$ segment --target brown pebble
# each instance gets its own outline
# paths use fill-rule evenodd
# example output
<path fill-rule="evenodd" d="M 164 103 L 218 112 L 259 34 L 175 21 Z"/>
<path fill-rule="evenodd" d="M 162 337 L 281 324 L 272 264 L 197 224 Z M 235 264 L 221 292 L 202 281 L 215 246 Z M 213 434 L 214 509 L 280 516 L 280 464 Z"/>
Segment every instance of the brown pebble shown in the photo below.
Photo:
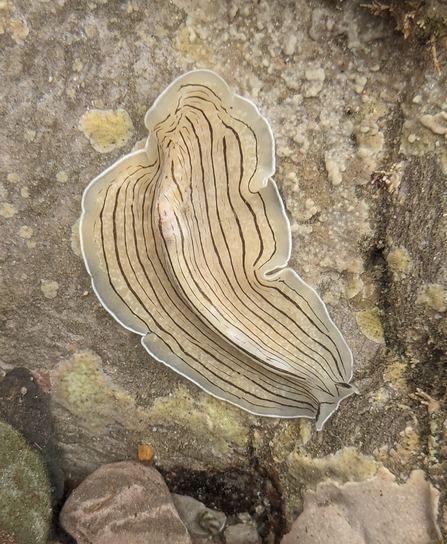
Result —
<path fill-rule="evenodd" d="M 0 526 L 0 543 L 3 544 L 18 544 L 17 540 L 4 528 Z"/>
<path fill-rule="evenodd" d="M 136 462 L 127 461 L 103 466 L 89 476 L 71 493 L 60 514 L 60 521 L 65 530 L 79 542 L 86 544 L 100 544 L 106 542 L 110 544 L 145 544 L 149 543 L 178 544 L 191 544 L 191 539 L 186 527 L 179 517 L 168 489 L 162 477 L 155 468 Z"/>
<path fill-rule="evenodd" d="M 138 447 L 138 459 L 142 462 L 149 462 L 154 459 L 153 458 L 154 454 L 153 450 L 150 445 L 144 444 L 139 446 Z"/>

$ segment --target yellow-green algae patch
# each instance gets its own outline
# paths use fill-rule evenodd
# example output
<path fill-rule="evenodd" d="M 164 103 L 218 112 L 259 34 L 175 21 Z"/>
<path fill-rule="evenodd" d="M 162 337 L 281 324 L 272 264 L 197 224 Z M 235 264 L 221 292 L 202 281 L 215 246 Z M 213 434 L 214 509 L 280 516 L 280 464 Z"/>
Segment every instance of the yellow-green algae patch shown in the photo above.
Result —
<path fill-rule="evenodd" d="M 56 297 L 58 293 L 59 286 L 58 282 L 50 280 L 41 280 L 41 290 L 45 298 L 52 299 L 56 298 Z"/>
<path fill-rule="evenodd" d="M 0 34 L 9 33 L 14 41 L 19 45 L 23 45 L 25 40 L 29 34 L 30 30 L 25 19 L 17 19 L 14 15 L 15 7 L 9 0 L 0 0 Z"/>
<path fill-rule="evenodd" d="M 303 485 L 310 487 L 314 487 L 320 482 L 328 478 L 340 483 L 345 483 L 349 481 L 363 481 L 374 476 L 378 469 L 379 465 L 372 456 L 362 454 L 357 448 L 351 447 L 344 447 L 335 454 L 331 454 L 321 458 L 314 458 L 301 451 L 299 448 L 292 452 L 287 459 L 290 475 Z"/>
<path fill-rule="evenodd" d="M 25 129 L 24 136 L 24 137 L 27 142 L 33 142 L 36 136 L 36 131 L 28 129 Z"/>
<path fill-rule="evenodd" d="M 428 284 L 421 286 L 418 292 L 418 296 L 416 302 L 419 304 L 424 304 L 428 306 L 432 309 L 439 312 L 445 312 L 447 309 L 447 290 L 443 286 L 436 284 Z"/>
<path fill-rule="evenodd" d="M 248 439 L 248 428 L 244 423 L 248 416 L 237 408 L 203 393 L 196 401 L 184 387 L 180 387 L 168 396 L 157 399 L 150 410 L 144 410 L 136 406 L 134 398 L 127 392 L 115 385 L 103 371 L 101 359 L 97 354 L 89 350 L 80 350 L 61 362 L 52 373 L 53 395 L 54 400 L 63 406 L 79 419 L 78 423 L 96 435 L 106 434 L 109 425 L 117 422 L 129 429 L 140 429 L 152 425 L 179 425 L 195 436 L 207 436 L 214 455 L 226 455 L 232 452 L 231 446 L 245 446 Z"/>
<path fill-rule="evenodd" d="M 151 409 L 145 410 L 136 406 L 135 399 L 127 392 L 116 386 L 108 376 L 104 373 L 101 358 L 91 350 L 81 350 L 61 362 L 52 373 L 52 391 L 53 399 L 78 418 L 79 424 L 97 436 L 107 433 L 109 425 L 118 422 L 129 430 L 142 430 L 154 425 L 170 427 L 179 425 L 192 437 L 207 437 L 207 442 L 214 456 L 224 456 L 231 453 L 234 446 L 245 446 L 248 439 L 247 427 L 243 423 L 249 417 L 238 408 L 202 393 L 196 401 L 184 387 L 180 387 L 168 396 L 157 399 Z"/>
<path fill-rule="evenodd" d="M 399 281 L 405 278 L 409 273 L 412 267 L 412 261 L 410 255 L 405 247 L 398 247 L 389 252 L 388 256 L 386 258 L 389 269 L 392 273 L 395 281 Z"/>
<path fill-rule="evenodd" d="M 60 183 L 66 183 L 68 180 L 68 175 L 63 171 L 59 171 L 56 176 L 56 180 Z"/>
<path fill-rule="evenodd" d="M 18 210 L 12 205 L 8 203 L 1 203 L 0 206 L 0 216 L 1 216 L 8 219 L 14 217 L 18 212 Z"/>
<path fill-rule="evenodd" d="M 304 418 L 296 420 L 281 420 L 277 426 L 274 435 L 269 443 L 271 450 L 273 460 L 278 463 L 282 463 L 297 447 L 305 446 L 312 436 L 313 424 L 307 419 Z"/>
<path fill-rule="evenodd" d="M 381 344 L 385 342 L 384 337 L 384 333 L 379 314 L 379 310 L 376 306 L 375 308 L 368 310 L 357 312 L 355 313 L 355 317 L 358 324 L 363 334 L 369 339 L 376 343 Z"/>
<path fill-rule="evenodd" d="M 386 383 L 391 385 L 395 390 L 400 392 L 404 394 L 408 392 L 409 388 L 408 383 L 406 377 L 407 367 L 407 363 L 403 363 L 398 361 L 395 361 L 388 365 L 383 374 L 383 381 Z"/>
<path fill-rule="evenodd" d="M 14 173 L 9 173 L 7 176 L 7 180 L 11 183 L 18 183 L 20 180 L 20 176 L 16 173 L 12 172 Z"/>
<path fill-rule="evenodd" d="M 31 227 L 27 226 L 22 226 L 19 231 L 20 238 L 21 237 L 25 239 L 30 239 L 33 235 L 33 230 Z"/>
<path fill-rule="evenodd" d="M 316 489 L 317 485 L 329 478 L 340 484 L 348 482 L 359 482 L 367 480 L 373 477 L 381 465 L 372 456 L 364 455 L 356 447 L 346 447 L 333 454 L 320 458 L 310 457 L 303 448 L 297 447 L 287 456 L 286 463 L 291 481 L 301 488 Z M 294 518 L 304 509 L 301 494 L 294 492 L 290 496 L 285 495 L 285 509 L 290 517 Z"/>
<path fill-rule="evenodd" d="M 83 62 L 79 59 L 77 59 L 79 58 L 75 59 L 72 65 L 72 70 L 75 72 L 81 72 L 84 66 Z"/>
<path fill-rule="evenodd" d="M 124 109 L 112 110 L 104 110 L 92 109 L 83 114 L 80 120 L 78 127 L 89 140 L 94 149 L 101 153 L 106 153 L 118 148 L 123 147 L 130 139 L 134 131 L 133 123 L 128 113 Z"/>
<path fill-rule="evenodd" d="M 54 400 L 78 417 L 80 424 L 92 432 L 100 435 L 106 433 L 109 425 L 115 422 L 131 423 L 136 414 L 134 399 L 130 395 L 113 384 L 111 380 L 103 372 L 100 357 L 90 350 L 82 350 L 74 353 L 71 357 L 60 362 L 52 374 L 52 393 Z"/>
<path fill-rule="evenodd" d="M 177 389 L 171 396 L 158 399 L 155 403 L 150 413 L 151 420 L 155 417 L 169 424 L 173 421 L 189 429 L 191 433 L 210 436 L 210 444 L 215 455 L 224 455 L 230 452 L 230 445 L 245 446 L 248 439 L 248 433 L 242 422 L 241 417 L 247 418 L 238 408 L 205 394 L 201 394 L 198 402 L 191 396 L 183 385 Z"/>

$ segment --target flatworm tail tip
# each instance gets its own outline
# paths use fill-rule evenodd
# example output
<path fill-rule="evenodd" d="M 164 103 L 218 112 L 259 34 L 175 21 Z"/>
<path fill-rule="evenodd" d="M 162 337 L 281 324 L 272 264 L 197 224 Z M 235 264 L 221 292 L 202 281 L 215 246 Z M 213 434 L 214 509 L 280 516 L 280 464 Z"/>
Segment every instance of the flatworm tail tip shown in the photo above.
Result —
<path fill-rule="evenodd" d="M 359 394 L 358 389 L 354 385 L 347 383 L 339 383 L 335 384 L 339 393 L 339 397 L 336 402 L 332 403 L 328 403 L 322 402 L 319 407 L 316 416 L 316 423 L 315 423 L 317 431 L 322 431 L 323 427 L 326 422 L 338 408 L 342 400 L 354 394 Z"/>

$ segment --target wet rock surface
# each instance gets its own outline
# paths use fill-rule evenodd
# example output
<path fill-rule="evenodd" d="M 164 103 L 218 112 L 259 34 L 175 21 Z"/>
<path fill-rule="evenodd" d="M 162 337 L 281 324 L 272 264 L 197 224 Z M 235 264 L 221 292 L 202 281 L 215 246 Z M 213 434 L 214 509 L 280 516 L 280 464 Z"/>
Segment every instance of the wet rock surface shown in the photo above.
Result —
<path fill-rule="evenodd" d="M 316 491 L 307 491 L 304 495 L 304 511 L 292 525 L 292 530 L 281 540 L 281 544 L 301 544 L 312 543 L 327 544 L 335 542 L 344 542 L 348 544 L 371 544 L 375 543 L 388 544 L 403 542 L 410 544 L 430 544 L 439 540 L 441 536 L 436 521 L 439 492 L 426 481 L 422 471 L 413 471 L 405 484 L 398 485 L 393 475 L 382 467 L 375 478 L 361 483 L 350 482 L 341 486 L 331 480 L 318 485 Z"/>
<path fill-rule="evenodd" d="M 183 522 L 186 526 L 191 536 L 192 544 L 199 544 L 218 539 L 223 534 L 227 521 L 225 514 L 217 510 L 206 508 L 204 504 L 188 496 L 173 493 L 171 495 L 178 513 Z"/>
<path fill-rule="evenodd" d="M 225 542 L 229 544 L 260 544 L 261 540 L 260 536 L 255 526 L 252 523 L 248 522 L 246 523 L 240 523 L 227 527 L 224 533 Z"/>
<path fill-rule="evenodd" d="M 331 477 L 340 485 L 367 480 L 383 465 L 403 481 L 418 467 L 441 492 L 438 522 L 446 537 L 447 398 L 446 393 L 447 271 L 446 267 L 447 105 L 445 63 L 442 10 L 427 15 L 427 4 L 415 13 L 413 3 L 403 2 L 394 23 L 383 10 L 363 7 L 355 0 L 303 2 L 232 0 L 228 2 L 79 1 L 8 0 L 0 3 L 0 69 L 2 73 L 0 156 L 0 367 L 3 374 L 26 365 L 50 393 L 56 444 L 65 478 L 76 484 L 103 464 L 137 458 L 138 445 L 151 444 L 155 463 L 172 491 L 189 495 L 229 517 L 245 511 L 251 514 L 266 544 L 277 544 L 303 509 L 302 492 Z M 271 123 L 276 142 L 277 170 L 275 176 L 291 222 L 293 245 L 291 265 L 320 293 L 354 353 L 354 383 L 362 393 L 346 401 L 319 434 L 311 421 L 258 418 L 213 398 L 148 355 L 136 335 L 117 324 L 96 299 L 80 255 L 78 228 L 81 195 L 87 183 L 148 135 L 143 124 L 144 113 L 173 78 L 193 68 L 209 68 L 220 74 L 235 91 L 252 100 Z M 95 134 L 93 121 L 83 132 L 86 111 L 118 113 L 123 122 L 117 133 Z M 23 420 L 27 399 L 15 392 L 12 405 Z M 424 40 L 414 40 L 411 29 L 423 29 Z"/>
<path fill-rule="evenodd" d="M 192 544 L 189 535 L 176 510 L 167 487 L 157 470 L 134 462 L 123 462 L 103 466 L 88 477 L 82 483 L 68 498 L 60 515 L 60 521 L 65 530 L 73 536 L 79 544 L 120 543 L 124 541 L 130 544 L 143 544 L 147 542 L 162 542 L 168 544 Z"/>
<path fill-rule="evenodd" d="M 39 453 L 46 466 L 52 487 L 53 504 L 56 504 L 62 497 L 64 481 L 64 477 L 60 467 L 60 462 L 55 449 L 55 443 L 53 431 L 50 396 L 42 391 L 31 373 L 28 369 L 19 367 L 9 371 L 0 383 L 0 418 L 11 425 L 21 433 L 31 448 Z"/>
<path fill-rule="evenodd" d="M 257 528 L 261 528 L 261 524 L 254 519 L 247 513 L 241 513 L 235 516 L 226 517 L 224 513 L 218 510 L 209 508 L 199 501 L 188 496 L 173 493 L 172 496 L 175 506 L 182 520 L 187 527 L 192 540 L 192 544 L 203 544 L 212 542 L 230 544 L 260 544 L 261 538 Z"/>

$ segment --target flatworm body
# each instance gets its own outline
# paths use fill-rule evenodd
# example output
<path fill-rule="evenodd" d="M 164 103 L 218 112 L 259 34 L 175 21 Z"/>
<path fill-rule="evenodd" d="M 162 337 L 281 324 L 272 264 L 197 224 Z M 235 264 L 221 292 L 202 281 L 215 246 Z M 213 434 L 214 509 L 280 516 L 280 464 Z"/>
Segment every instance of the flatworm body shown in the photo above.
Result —
<path fill-rule="evenodd" d="M 145 123 L 150 133 L 145 149 L 127 155 L 91 182 L 84 194 L 80 232 L 83 255 L 96 293 L 104 306 L 125 327 L 143 336 L 142 343 L 150 354 L 197 384 L 208 392 L 255 414 L 278 417 L 315 417 L 318 430 L 344 398 L 357 391 L 349 382 L 352 376 L 352 355 L 318 295 L 287 266 L 291 249 L 290 226 L 276 185 L 270 177 L 275 169 L 274 142 L 270 126 L 252 103 L 234 94 L 220 77 L 208 70 L 197 70 L 181 76 L 164 91 L 146 114 Z"/>

